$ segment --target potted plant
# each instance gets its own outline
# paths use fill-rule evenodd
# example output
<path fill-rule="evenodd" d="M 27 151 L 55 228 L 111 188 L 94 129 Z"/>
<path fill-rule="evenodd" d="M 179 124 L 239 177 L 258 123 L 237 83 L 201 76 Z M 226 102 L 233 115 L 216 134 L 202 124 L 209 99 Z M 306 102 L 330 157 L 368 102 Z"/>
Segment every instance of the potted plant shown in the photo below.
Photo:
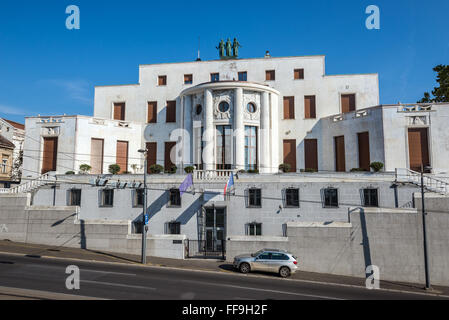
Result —
<path fill-rule="evenodd" d="M 177 171 L 177 166 L 173 165 L 170 169 L 166 170 L 166 173 L 173 174 L 175 174 Z"/>
<path fill-rule="evenodd" d="M 156 164 L 149 166 L 149 172 L 152 174 L 158 174 L 164 171 L 164 167 L 160 165 Z"/>
<path fill-rule="evenodd" d="M 185 173 L 189 174 L 194 172 L 194 167 L 192 166 L 187 166 L 189 167 L 184 168 Z"/>
<path fill-rule="evenodd" d="M 374 170 L 375 173 L 379 172 L 384 168 L 384 164 L 381 162 L 374 162 L 370 164 L 370 168 Z"/>
<path fill-rule="evenodd" d="M 88 174 L 92 168 L 90 165 L 86 164 L 81 164 L 79 168 L 80 169 L 80 173 L 83 174 Z"/>
<path fill-rule="evenodd" d="M 118 174 L 119 173 L 121 169 L 119 165 L 117 164 L 111 164 L 109 167 L 109 173 L 113 174 L 114 175 Z"/>
<path fill-rule="evenodd" d="M 291 169 L 291 165 L 286 163 L 284 163 L 279 166 L 279 170 L 283 172 L 283 173 L 287 173 L 290 172 Z"/>

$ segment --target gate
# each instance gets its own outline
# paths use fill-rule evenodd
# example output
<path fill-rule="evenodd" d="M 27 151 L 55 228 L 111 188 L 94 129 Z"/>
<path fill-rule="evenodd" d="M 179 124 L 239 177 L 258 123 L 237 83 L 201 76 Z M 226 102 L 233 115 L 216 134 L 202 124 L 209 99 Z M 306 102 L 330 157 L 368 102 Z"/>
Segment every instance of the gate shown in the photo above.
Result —
<path fill-rule="evenodd" d="M 186 252 L 187 258 L 211 258 L 220 259 L 226 260 L 226 240 L 191 240 L 187 239 Z"/>

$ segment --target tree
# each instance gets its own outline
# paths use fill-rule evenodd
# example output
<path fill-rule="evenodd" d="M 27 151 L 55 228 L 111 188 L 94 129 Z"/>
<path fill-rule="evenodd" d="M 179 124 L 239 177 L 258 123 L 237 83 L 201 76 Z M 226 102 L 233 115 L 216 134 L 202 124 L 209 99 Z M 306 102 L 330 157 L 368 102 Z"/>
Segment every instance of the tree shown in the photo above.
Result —
<path fill-rule="evenodd" d="M 80 173 L 85 174 L 89 173 L 89 171 L 93 168 L 89 165 L 87 164 L 83 164 L 81 165 L 80 166 Z"/>
<path fill-rule="evenodd" d="M 417 103 L 432 103 L 445 102 L 449 102 L 449 65 L 439 65 L 432 69 L 438 74 L 436 80 L 440 87 L 435 87 L 431 94 L 435 97 L 431 98 L 430 94 L 427 92 L 424 93 L 424 97 Z"/>
<path fill-rule="evenodd" d="M 110 173 L 114 175 L 119 173 L 121 169 L 119 165 L 117 164 L 111 164 L 109 167 L 109 173 Z"/>

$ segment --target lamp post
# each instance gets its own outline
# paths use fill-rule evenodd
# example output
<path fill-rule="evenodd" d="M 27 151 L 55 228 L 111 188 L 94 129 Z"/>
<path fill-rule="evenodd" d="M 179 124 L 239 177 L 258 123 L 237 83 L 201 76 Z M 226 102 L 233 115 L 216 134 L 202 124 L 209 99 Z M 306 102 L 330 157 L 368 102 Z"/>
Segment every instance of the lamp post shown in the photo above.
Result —
<path fill-rule="evenodd" d="M 146 222 L 147 206 L 147 186 L 146 182 L 147 168 L 147 149 L 141 149 L 137 151 L 145 156 L 144 157 L 144 183 L 143 204 L 143 215 L 142 220 L 143 218 L 142 237 L 142 251 L 141 260 L 142 264 L 146 264 L 146 256 L 147 234 L 147 229 L 148 227 Z"/>
<path fill-rule="evenodd" d="M 427 290 L 431 289 L 429 270 L 428 250 L 427 239 L 426 222 L 425 201 L 424 180 L 424 169 L 431 169 L 431 167 L 424 167 L 422 164 L 421 169 L 421 186 L 422 206 L 422 210 L 423 232 L 423 237 L 424 251 L 425 273 L 425 277 L 426 285 L 425 289 Z"/>

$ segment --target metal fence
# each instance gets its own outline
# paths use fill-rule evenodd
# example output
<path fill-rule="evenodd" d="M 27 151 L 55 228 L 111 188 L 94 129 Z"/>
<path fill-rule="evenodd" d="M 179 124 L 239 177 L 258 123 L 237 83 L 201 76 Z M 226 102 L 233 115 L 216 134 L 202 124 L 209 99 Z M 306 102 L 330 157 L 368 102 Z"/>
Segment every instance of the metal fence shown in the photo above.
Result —
<path fill-rule="evenodd" d="M 225 260 L 226 256 L 226 240 L 186 240 L 186 252 L 187 258 L 214 258 L 221 259 Z"/>

